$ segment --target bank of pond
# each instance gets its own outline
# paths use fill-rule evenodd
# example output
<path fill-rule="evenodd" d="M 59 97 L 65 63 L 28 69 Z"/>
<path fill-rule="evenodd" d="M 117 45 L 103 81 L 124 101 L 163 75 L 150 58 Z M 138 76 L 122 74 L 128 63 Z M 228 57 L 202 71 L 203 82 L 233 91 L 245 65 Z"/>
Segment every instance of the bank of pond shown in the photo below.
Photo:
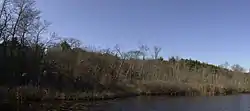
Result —
<path fill-rule="evenodd" d="M 20 88 L 15 88 L 11 89 L 7 88 L 2 88 L 1 95 L 1 108 L 15 108 L 22 109 L 29 108 L 33 105 L 30 104 L 37 103 L 51 103 L 52 101 L 57 102 L 61 101 L 62 102 L 68 101 L 79 102 L 84 102 L 84 103 L 100 101 L 108 101 L 118 99 L 124 99 L 132 97 L 198 97 L 219 96 L 224 96 L 241 94 L 245 94 L 250 93 L 246 90 L 242 89 L 217 88 L 210 89 L 202 92 L 201 91 L 189 88 L 184 90 L 176 88 L 172 88 L 161 90 L 151 90 L 140 92 L 128 92 L 116 91 L 118 92 L 112 91 L 114 92 L 108 91 L 98 92 L 94 91 L 82 92 L 72 92 L 68 91 L 64 92 L 60 92 L 55 90 L 41 89 L 37 88 L 19 87 Z M 45 106 L 43 107 L 47 107 L 49 106 Z"/>

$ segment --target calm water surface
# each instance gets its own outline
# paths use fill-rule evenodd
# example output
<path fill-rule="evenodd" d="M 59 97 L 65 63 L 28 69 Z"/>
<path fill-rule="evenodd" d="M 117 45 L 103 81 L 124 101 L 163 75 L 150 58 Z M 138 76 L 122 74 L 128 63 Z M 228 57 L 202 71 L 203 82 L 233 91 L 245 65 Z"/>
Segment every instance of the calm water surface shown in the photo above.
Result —
<path fill-rule="evenodd" d="M 86 103 L 71 101 L 65 102 L 59 103 L 61 104 L 55 103 L 48 103 L 52 106 L 50 107 L 60 106 L 58 110 L 63 111 L 61 110 L 68 111 L 66 110 L 79 111 L 250 111 L 250 95 L 242 94 L 240 95 L 225 96 L 203 97 L 138 97 L 108 101 L 104 101 L 92 103 Z M 51 109 L 40 109 L 37 107 L 33 107 L 32 111 L 44 111 L 53 110 Z"/>
<path fill-rule="evenodd" d="M 242 94 L 242 95 L 225 96 L 205 97 L 178 97 L 174 98 L 164 97 L 141 97 L 131 98 L 120 100 L 116 100 L 107 102 L 92 106 L 93 107 L 88 110 L 95 111 L 250 111 L 250 95 L 246 95 Z"/>

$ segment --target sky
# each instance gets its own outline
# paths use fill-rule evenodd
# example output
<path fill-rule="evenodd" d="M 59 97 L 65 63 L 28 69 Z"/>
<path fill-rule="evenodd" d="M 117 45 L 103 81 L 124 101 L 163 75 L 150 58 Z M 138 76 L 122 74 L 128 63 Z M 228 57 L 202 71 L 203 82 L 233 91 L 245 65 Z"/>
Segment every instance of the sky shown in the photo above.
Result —
<path fill-rule="evenodd" d="M 111 48 L 118 44 L 124 50 L 136 49 L 140 44 L 144 44 L 150 47 L 157 46 L 162 48 L 160 55 L 165 58 L 172 56 L 178 56 L 184 58 L 190 58 L 213 64 L 222 64 L 227 61 L 230 64 L 239 64 L 246 68 L 250 68 L 250 44 L 248 44 L 250 37 L 250 0 L 165 0 L 37 0 L 36 6 L 42 11 L 42 18 L 52 23 L 48 30 L 64 37 L 72 37 L 81 40 L 86 45 L 92 45 L 105 48 Z"/>

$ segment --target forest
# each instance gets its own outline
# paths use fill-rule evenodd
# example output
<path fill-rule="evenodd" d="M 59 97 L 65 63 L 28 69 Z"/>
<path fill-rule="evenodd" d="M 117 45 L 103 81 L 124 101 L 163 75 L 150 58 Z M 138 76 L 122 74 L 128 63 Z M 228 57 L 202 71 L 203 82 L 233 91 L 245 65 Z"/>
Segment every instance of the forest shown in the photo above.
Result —
<path fill-rule="evenodd" d="M 146 45 L 140 45 L 132 51 L 125 52 L 117 45 L 112 48 L 106 49 L 95 48 L 82 43 L 81 41 L 73 38 L 60 37 L 55 33 L 47 30 L 51 23 L 42 19 L 40 11 L 36 8 L 34 0 L 2 0 L 0 8 L 0 68 L 1 72 L 0 77 L 0 98 L 9 99 L 35 100 L 50 99 L 80 99 L 97 97 L 110 97 L 130 95 L 138 95 L 165 94 L 173 96 L 184 95 L 206 95 L 227 94 L 248 92 L 250 89 L 249 81 L 250 77 L 240 65 L 231 65 L 226 64 L 218 66 L 190 59 L 186 59 L 178 57 L 174 57 L 164 58 L 159 55 L 161 48 L 156 46 L 151 48 Z"/>

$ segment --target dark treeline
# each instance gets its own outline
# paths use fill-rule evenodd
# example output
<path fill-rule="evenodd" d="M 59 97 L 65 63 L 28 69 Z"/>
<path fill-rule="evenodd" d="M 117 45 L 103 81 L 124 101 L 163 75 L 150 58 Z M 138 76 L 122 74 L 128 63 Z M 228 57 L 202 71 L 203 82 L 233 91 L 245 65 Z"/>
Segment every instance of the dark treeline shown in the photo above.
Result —
<path fill-rule="evenodd" d="M 108 95 L 132 93 L 168 93 L 184 91 L 195 92 L 199 94 L 216 93 L 224 93 L 229 90 L 234 90 L 238 92 L 248 91 L 250 87 L 248 82 L 250 75 L 243 73 L 244 69 L 238 65 L 233 65 L 231 71 L 226 67 L 212 65 L 189 59 L 181 59 L 174 57 L 165 60 L 158 55 L 162 48 L 156 47 L 152 47 L 153 55 L 149 58 L 149 52 L 150 48 L 145 45 L 138 46 L 138 49 L 127 52 L 122 52 L 118 46 L 111 49 L 105 49 L 99 50 L 82 46 L 81 41 L 70 38 L 60 38 L 53 32 L 48 39 L 47 27 L 51 25 L 40 17 L 40 11 L 36 9 L 34 0 L 3 0 L 1 4 L 0 15 L 0 37 L 1 41 L 0 46 L 0 84 L 4 91 L 10 92 L 14 91 L 24 97 L 24 93 L 19 93 L 22 88 L 29 91 L 26 92 L 31 94 L 31 98 L 36 96 L 43 97 L 47 95 L 55 97 L 58 92 L 72 96 L 87 96 L 89 91 L 93 95 L 97 96 L 101 93 Z"/>

